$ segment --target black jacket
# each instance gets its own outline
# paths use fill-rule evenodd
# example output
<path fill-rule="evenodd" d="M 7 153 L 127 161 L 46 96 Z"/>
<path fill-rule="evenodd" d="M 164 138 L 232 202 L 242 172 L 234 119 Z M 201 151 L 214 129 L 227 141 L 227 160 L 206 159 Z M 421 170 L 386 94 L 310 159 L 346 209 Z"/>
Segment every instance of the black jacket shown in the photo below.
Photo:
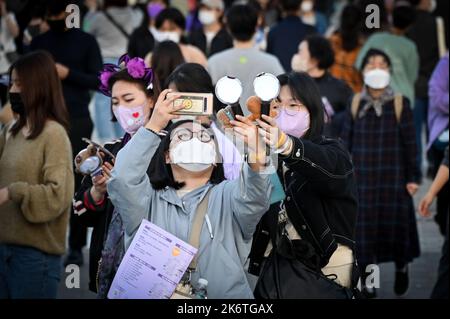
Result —
<path fill-rule="evenodd" d="M 407 36 L 416 44 L 419 56 L 420 63 L 419 66 L 419 75 L 415 85 L 415 93 L 418 98 L 428 98 L 428 83 L 434 70 L 434 69 L 439 61 L 439 55 L 436 17 L 427 11 L 417 10 L 417 15 L 414 23 L 407 32 Z M 412 104 L 415 101 L 411 101 Z"/>
<path fill-rule="evenodd" d="M 97 75 L 102 68 L 102 59 L 99 46 L 95 38 L 91 35 L 76 28 L 72 28 L 64 32 L 56 32 L 51 30 L 34 38 L 31 43 L 30 47 L 30 51 L 41 50 L 45 50 L 49 52 L 57 63 L 61 63 L 70 69 L 68 77 L 61 81 L 64 97 L 71 119 L 76 118 L 84 118 L 89 117 L 89 111 L 88 107 L 91 99 L 90 90 L 97 90 L 99 86 L 100 82 Z"/>
<path fill-rule="evenodd" d="M 331 137 L 339 137 L 342 133 L 345 115 L 348 106 L 351 102 L 353 92 L 347 84 L 341 80 L 334 77 L 327 71 L 322 77 L 314 78 L 315 83 L 318 85 L 321 96 L 327 99 L 334 111 L 334 115 L 331 119 L 331 122 L 326 124 L 324 131 L 324 135 Z"/>
<path fill-rule="evenodd" d="M 81 186 L 76 192 L 74 198 L 74 212 L 80 221 L 84 226 L 93 228 L 89 253 L 89 289 L 94 292 L 97 292 L 97 279 L 98 263 L 101 257 L 101 254 L 108 229 L 114 209 L 112 202 L 108 198 L 108 196 L 105 197 L 105 201 L 99 205 L 96 205 L 90 194 L 90 190 L 92 186 L 92 181 L 90 176 L 86 176 L 83 180 Z M 125 144 L 121 139 L 112 143 L 108 143 L 103 146 L 115 156 Z"/>
<path fill-rule="evenodd" d="M 299 44 L 309 35 L 318 32 L 315 28 L 302 22 L 301 18 L 293 15 L 289 15 L 282 20 L 273 27 L 268 34 L 267 47 L 267 52 L 276 56 L 280 61 L 285 71 L 288 72 L 292 70 L 291 65 L 292 56 L 297 53 Z"/>
<path fill-rule="evenodd" d="M 218 53 L 230 48 L 233 47 L 233 42 L 232 38 L 228 32 L 223 27 L 216 35 L 213 39 L 210 47 L 208 51 L 207 46 L 207 39 L 202 29 L 191 32 L 188 38 L 188 43 L 189 43 L 197 47 L 208 57 L 216 53 Z"/>
<path fill-rule="evenodd" d="M 350 155 L 343 145 L 336 140 L 321 137 L 311 140 L 293 138 L 294 146 L 292 153 L 288 156 L 280 158 L 288 169 L 284 175 L 279 174 L 285 188 L 286 198 L 284 202 L 287 214 L 290 220 L 302 239 L 307 241 L 314 247 L 322 268 L 325 266 L 336 249 L 338 243 L 342 244 L 354 249 L 355 245 L 354 241 L 357 215 L 357 192 L 353 166 Z M 272 206 L 262 219 L 256 230 L 250 256 L 250 263 L 249 272 L 258 275 L 265 250 L 270 239 L 276 238 L 273 233 L 277 231 L 279 203 Z"/>

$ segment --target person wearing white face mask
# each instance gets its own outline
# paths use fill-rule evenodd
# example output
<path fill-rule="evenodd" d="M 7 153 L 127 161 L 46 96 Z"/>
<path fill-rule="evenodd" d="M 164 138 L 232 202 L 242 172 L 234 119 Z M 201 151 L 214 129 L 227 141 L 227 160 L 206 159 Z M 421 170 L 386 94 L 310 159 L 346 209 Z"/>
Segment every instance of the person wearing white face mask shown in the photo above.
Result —
<path fill-rule="evenodd" d="M 301 4 L 301 10 L 300 15 L 302 19 L 303 23 L 310 25 L 316 28 L 319 34 L 324 35 L 327 30 L 328 25 L 326 17 L 322 13 L 315 11 L 314 4 L 315 6 L 315 0 L 303 0 Z"/>
<path fill-rule="evenodd" d="M 124 253 L 123 236 L 124 232 L 122 220 L 108 196 L 106 185 L 115 161 L 104 153 L 101 174 L 93 177 L 85 176 L 73 199 L 74 217 L 84 226 L 93 228 L 89 253 L 89 289 L 97 294 L 98 298 L 105 298 L 120 261 Z M 159 92 L 159 84 L 151 69 L 147 67 L 142 59 L 138 58 L 131 59 L 125 55 L 119 61 L 119 66 L 105 65 L 100 77 L 101 83 L 100 91 L 110 99 L 111 111 L 113 117 L 126 133 L 122 138 L 105 144 L 104 148 L 115 156 L 130 140 L 140 127 L 145 125 L 152 113 L 154 98 Z M 70 263 L 71 259 L 67 258 L 66 263 Z"/>
<path fill-rule="evenodd" d="M 309 36 L 300 44 L 298 53 L 293 56 L 292 61 L 292 67 L 294 71 L 303 72 L 307 72 L 314 80 L 318 86 L 321 93 L 326 115 L 325 119 L 326 123 L 324 130 L 324 134 L 330 137 L 338 137 L 342 131 L 343 119 L 349 101 L 353 94 L 351 88 L 344 82 L 334 77 L 329 71 L 335 60 L 334 56 L 334 52 L 329 41 L 322 36 L 318 35 Z"/>
<path fill-rule="evenodd" d="M 395 262 L 396 272 L 394 290 L 397 295 L 403 295 L 407 290 L 409 282 L 407 266 L 412 260 L 420 255 L 420 251 L 414 206 L 412 197 L 419 189 L 420 171 L 416 159 L 417 151 L 413 115 L 408 99 L 395 93 L 390 86 L 392 67 L 390 59 L 383 51 L 371 49 L 364 58 L 362 64 L 362 73 L 365 85 L 362 92 L 353 98 L 352 105 L 348 110 L 342 138 L 351 152 L 358 179 L 358 195 L 359 203 L 357 233 L 358 260 L 364 270 L 366 265 L 387 262 Z M 375 289 L 365 287 L 364 291 L 371 297 L 375 296 Z"/>
<path fill-rule="evenodd" d="M 222 0 L 201 0 L 198 10 L 198 18 L 202 25 L 202 29 L 192 31 L 187 39 L 189 43 L 197 47 L 208 57 L 214 54 L 225 50 L 233 46 L 232 38 L 223 25 L 222 20 L 224 12 L 224 4 Z"/>
<path fill-rule="evenodd" d="M 197 63 L 206 67 L 208 61 L 202 51 L 195 46 L 185 43 L 184 34 L 185 30 L 186 20 L 182 13 L 178 9 L 172 8 L 167 8 L 160 12 L 157 17 L 155 23 L 156 31 L 152 34 L 157 42 L 172 41 L 178 44 L 186 62 L 191 63 Z M 145 58 L 146 62 L 151 60 L 151 53 Z"/>
<path fill-rule="evenodd" d="M 253 298 L 253 294 L 247 279 L 243 265 L 248 255 L 253 233 L 259 220 L 269 206 L 270 190 L 268 175 L 258 173 L 266 166 L 266 156 L 265 147 L 257 143 L 257 128 L 250 120 L 242 119 L 240 128 L 235 131 L 249 147 L 249 163 L 244 163 L 240 179 L 233 181 L 224 181 L 223 168 L 218 155 L 218 147 L 212 130 L 198 122 L 187 120 L 180 121 L 168 127 L 166 132 L 161 131 L 173 120 L 180 118 L 174 113 L 173 101 L 180 96 L 165 98 L 171 90 L 165 90 L 161 94 L 156 104 L 151 118 L 144 128 L 139 129 L 133 138 L 118 155 L 108 186 L 108 192 L 112 201 L 123 219 L 126 231 L 126 244 L 129 245 L 144 218 L 183 240 L 188 241 L 190 231 L 199 204 L 204 198 L 208 203 L 200 238 L 198 266 L 195 272 L 191 272 L 191 282 L 195 283 L 200 278 L 208 279 L 208 298 L 235 298 L 244 299 Z M 146 171 L 150 164 L 149 177 Z"/>

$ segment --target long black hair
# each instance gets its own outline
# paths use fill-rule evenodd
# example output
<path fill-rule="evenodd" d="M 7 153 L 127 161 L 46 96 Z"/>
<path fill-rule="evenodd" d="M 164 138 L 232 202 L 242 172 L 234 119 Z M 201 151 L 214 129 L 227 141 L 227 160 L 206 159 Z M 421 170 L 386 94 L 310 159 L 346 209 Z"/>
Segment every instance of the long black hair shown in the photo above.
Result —
<path fill-rule="evenodd" d="M 182 120 L 168 126 L 167 131 L 167 135 L 163 137 L 151 161 L 148 172 L 152 186 L 156 190 L 160 190 L 166 187 L 171 187 L 178 190 L 184 186 L 184 182 L 175 180 L 172 171 L 170 164 L 166 164 L 166 155 L 169 150 L 171 139 L 171 133 L 178 127 L 186 123 L 193 123 L 193 120 Z M 217 162 L 212 172 L 209 182 L 213 184 L 218 184 L 225 180 L 224 171 L 222 162 Z M 215 141 L 216 152 L 219 152 L 217 141 Z M 201 124 L 204 128 L 209 129 L 209 126 Z"/>
<path fill-rule="evenodd" d="M 171 74 L 167 79 L 165 85 L 166 88 L 171 84 L 175 85 L 179 92 L 202 93 L 213 93 L 214 97 L 214 101 L 213 104 L 215 113 L 223 106 L 220 102 L 215 95 L 214 87 L 211 76 L 208 72 L 202 65 L 194 63 L 185 63 L 178 66 Z"/>
<path fill-rule="evenodd" d="M 359 46 L 361 39 L 361 34 L 363 23 L 363 15 L 361 11 L 360 7 L 353 4 L 348 4 L 343 10 L 341 16 L 341 23 L 339 31 L 342 39 L 342 45 L 344 50 L 348 52 L 353 50 Z"/>
<path fill-rule="evenodd" d="M 314 81 L 307 73 L 301 72 L 292 72 L 294 71 L 278 76 L 281 86 L 288 85 L 294 98 L 301 102 L 307 109 L 310 115 L 310 128 L 303 137 L 305 139 L 311 139 L 319 136 L 322 134 L 324 123 L 324 107 L 321 99 L 321 95 L 319 89 Z"/>
<path fill-rule="evenodd" d="M 153 69 L 159 80 L 160 87 L 165 89 L 168 84 L 166 81 L 170 75 L 176 68 L 178 66 L 186 62 L 185 61 L 180 48 L 179 45 L 171 41 L 163 41 L 156 46 L 153 52 L 151 60 L 151 65 Z"/>

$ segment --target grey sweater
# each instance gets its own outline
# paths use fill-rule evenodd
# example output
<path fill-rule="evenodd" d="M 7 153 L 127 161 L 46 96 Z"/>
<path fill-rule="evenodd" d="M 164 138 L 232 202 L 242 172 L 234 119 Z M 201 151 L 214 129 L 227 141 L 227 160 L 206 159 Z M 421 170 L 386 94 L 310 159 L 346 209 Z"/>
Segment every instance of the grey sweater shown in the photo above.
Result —
<path fill-rule="evenodd" d="M 87 32 L 91 34 L 96 38 L 101 50 L 102 58 L 118 58 L 127 52 L 128 39 L 115 25 L 110 22 L 102 11 L 90 13 L 86 16 L 83 28 Z M 143 17 L 142 12 L 131 8 L 120 8 L 112 7 L 107 9 L 107 13 L 130 35 L 139 25 L 140 27 Z"/>

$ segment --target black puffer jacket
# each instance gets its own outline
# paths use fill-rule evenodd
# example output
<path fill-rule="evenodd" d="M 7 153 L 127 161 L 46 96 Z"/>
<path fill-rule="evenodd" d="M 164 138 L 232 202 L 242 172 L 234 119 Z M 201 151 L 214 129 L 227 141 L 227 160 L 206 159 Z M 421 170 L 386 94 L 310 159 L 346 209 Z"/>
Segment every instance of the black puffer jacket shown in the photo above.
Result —
<path fill-rule="evenodd" d="M 354 249 L 354 241 L 357 213 L 357 193 L 353 167 L 349 153 L 339 141 L 322 137 L 311 140 L 300 139 L 292 137 L 294 142 L 293 152 L 288 156 L 279 158 L 288 168 L 283 177 L 280 164 L 279 175 L 284 184 L 286 197 L 284 201 L 287 214 L 293 225 L 301 237 L 313 246 L 319 258 L 321 267 L 325 266 L 336 249 L 338 243 L 342 244 Z M 255 233 L 250 259 L 250 272 L 258 276 L 265 249 L 269 241 L 277 230 L 279 208 L 280 203 L 272 205 L 259 224 Z"/>

